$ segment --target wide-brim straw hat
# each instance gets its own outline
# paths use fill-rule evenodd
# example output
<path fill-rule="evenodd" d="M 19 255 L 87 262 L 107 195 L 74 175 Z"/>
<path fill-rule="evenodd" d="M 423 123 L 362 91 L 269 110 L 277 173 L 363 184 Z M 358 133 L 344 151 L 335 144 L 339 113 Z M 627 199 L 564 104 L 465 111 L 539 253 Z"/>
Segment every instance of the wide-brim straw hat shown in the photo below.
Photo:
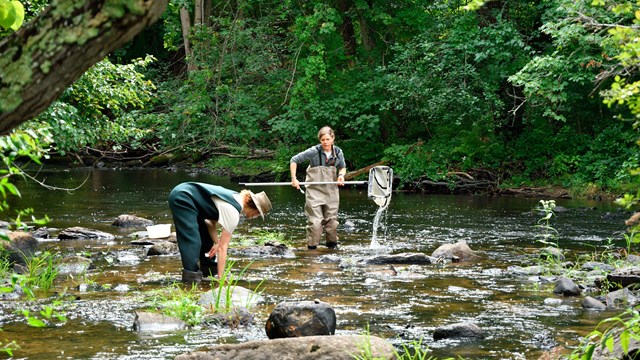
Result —
<path fill-rule="evenodd" d="M 250 191 L 250 195 L 260 214 L 264 221 L 265 217 L 265 214 L 269 212 L 272 208 L 272 204 L 264 191 L 256 194 Z"/>

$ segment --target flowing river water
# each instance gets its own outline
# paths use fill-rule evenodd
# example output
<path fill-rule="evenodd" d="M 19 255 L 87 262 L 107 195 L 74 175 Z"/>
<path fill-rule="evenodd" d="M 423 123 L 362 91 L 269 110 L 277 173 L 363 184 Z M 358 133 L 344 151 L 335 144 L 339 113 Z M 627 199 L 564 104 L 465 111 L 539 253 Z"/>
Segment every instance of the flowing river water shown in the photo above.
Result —
<path fill-rule="evenodd" d="M 13 208 L 34 207 L 38 216 L 47 215 L 52 219 L 46 227 L 61 229 L 78 226 L 109 232 L 117 237 L 113 241 L 87 240 L 42 241 L 41 249 L 66 254 L 117 253 L 118 261 L 100 266 L 89 274 L 97 284 L 110 286 L 102 290 L 78 291 L 69 280 L 56 282 L 54 291 L 67 293 L 66 322 L 47 328 L 30 328 L 16 310 L 34 306 L 33 301 L 0 300 L 0 338 L 15 341 L 22 347 L 13 356 L 18 359 L 171 359 L 180 354 L 208 345 L 266 339 L 264 325 L 271 310 L 279 302 L 319 299 L 330 304 L 337 313 L 337 334 L 360 334 L 367 328 L 371 334 L 384 338 L 398 346 L 421 340 L 437 357 L 458 356 L 468 359 L 536 359 L 549 349 L 559 346 L 570 349 L 601 320 L 622 311 L 593 312 L 582 309 L 580 298 L 564 298 L 553 295 L 553 286 L 509 271 L 508 267 L 533 265 L 542 244 L 536 241 L 541 230 L 535 227 L 542 215 L 535 211 L 540 199 L 502 197 L 435 195 L 395 192 L 389 205 L 382 215 L 375 239 L 376 246 L 372 249 L 373 223 L 378 206 L 367 197 L 367 188 L 343 188 L 341 194 L 339 251 L 329 250 L 322 246 L 316 251 L 306 251 L 304 195 L 289 186 L 254 188 L 250 190 L 267 192 L 274 207 L 265 221 L 253 220 L 241 224 L 234 237 L 251 237 L 262 231 L 281 233 L 294 244 L 295 259 L 271 258 L 252 259 L 231 255 L 238 269 L 249 266 L 240 284 L 252 289 L 263 279 L 265 303 L 255 308 L 255 325 L 234 327 L 208 327 L 164 333 L 138 333 L 133 330 L 134 311 L 144 306 L 145 294 L 180 279 L 181 269 L 179 256 L 145 257 L 141 246 L 132 244 L 129 234 L 136 230 L 116 228 L 111 224 L 119 214 L 133 214 L 162 223 L 172 222 L 166 198 L 172 187 L 183 181 L 208 182 L 239 190 L 240 186 L 227 178 L 189 172 L 158 170 L 75 169 L 39 172 L 36 177 L 50 186 L 61 188 L 79 188 L 73 191 L 51 190 L 29 181 L 19 184 L 23 197 L 11 203 Z M 559 248 L 586 253 L 602 251 L 608 243 L 624 249 L 624 220 L 629 216 L 607 201 L 557 199 L 557 204 L 570 210 L 558 213 L 551 224 L 557 230 Z M 334 260 L 347 263 L 380 253 L 421 252 L 430 255 L 439 245 L 465 241 L 480 257 L 471 262 L 430 265 L 395 265 L 396 275 L 389 274 L 388 266 L 344 267 Z M 486 338 L 476 341 L 444 340 L 434 341 L 432 334 L 436 327 L 466 321 L 473 322 L 483 329 Z M 201 284 L 200 291 L 207 291 L 211 285 Z"/>

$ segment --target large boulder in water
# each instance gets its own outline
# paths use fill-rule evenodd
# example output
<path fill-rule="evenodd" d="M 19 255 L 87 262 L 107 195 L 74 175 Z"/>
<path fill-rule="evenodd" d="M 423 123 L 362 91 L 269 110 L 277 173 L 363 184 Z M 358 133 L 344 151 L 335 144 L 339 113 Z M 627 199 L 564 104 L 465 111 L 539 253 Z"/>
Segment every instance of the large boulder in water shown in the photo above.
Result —
<path fill-rule="evenodd" d="M 266 323 L 265 328 L 267 335 L 270 339 L 294 337 L 299 337 L 319 335 L 331 335 L 335 334 L 336 324 L 335 310 L 327 303 L 316 300 L 314 301 L 288 302 L 283 302 L 277 305 L 271 313 Z"/>
<path fill-rule="evenodd" d="M 469 260 L 476 256 L 475 252 L 468 246 L 466 242 L 462 241 L 452 244 L 444 244 L 439 247 L 433 252 L 431 256 L 435 258 L 447 259 L 455 262 Z"/>
<path fill-rule="evenodd" d="M 38 248 L 39 243 L 33 236 L 25 232 L 19 231 L 11 232 L 6 234 L 9 238 L 8 243 L 0 238 L 0 245 L 4 247 L 9 253 L 9 261 L 15 264 L 26 265 L 27 260 L 32 257 Z"/>

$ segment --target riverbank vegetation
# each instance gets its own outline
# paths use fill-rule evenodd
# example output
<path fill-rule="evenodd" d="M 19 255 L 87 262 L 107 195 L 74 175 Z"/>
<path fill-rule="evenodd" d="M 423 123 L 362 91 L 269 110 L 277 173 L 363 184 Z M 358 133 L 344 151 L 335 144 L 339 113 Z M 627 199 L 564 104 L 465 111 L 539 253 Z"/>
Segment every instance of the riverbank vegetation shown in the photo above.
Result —
<path fill-rule="evenodd" d="M 43 112 L 0 140 L 6 158 L 0 192 L 20 194 L 7 178 L 21 171 L 13 160 L 26 157 L 39 162 L 46 150 L 51 157 L 62 156 L 75 163 L 94 166 L 113 161 L 132 166 L 189 164 L 225 173 L 286 178 L 289 156 L 316 142 L 315 133 L 323 125 L 333 126 L 351 171 L 382 163 L 392 166 L 403 187 L 496 192 L 503 188 L 561 186 L 577 195 L 624 194 L 623 205 L 633 209 L 640 198 L 638 172 L 640 157 L 637 146 L 640 105 L 638 74 L 640 59 L 638 1 L 590 0 L 385 2 L 342 0 L 336 2 L 252 0 L 236 3 L 172 0 L 160 20 L 89 70 Z M 13 53 L 0 55 L 3 80 L 24 75 Z M 26 21 L 38 15 L 49 1 L 22 1 Z M 1 39 L 10 39 L 16 28 L 16 14 L 0 19 Z M 11 108 L 2 82 L 0 113 Z M 629 250 L 638 240 L 634 230 L 626 238 Z M 628 321 L 637 328 L 637 312 Z M 16 224 L 30 211 L 17 213 Z M 11 342 L 1 350 L 11 353 Z M 45 282 L 55 274 L 45 273 Z"/>
<path fill-rule="evenodd" d="M 455 1 L 380 3 L 353 1 L 297 3 L 263 0 L 214 4 L 209 1 L 170 1 L 162 19 L 88 71 L 42 114 L 22 126 L 33 129 L 47 128 L 53 135 L 52 152 L 84 165 L 98 165 L 115 160 L 128 165 L 163 165 L 187 163 L 219 172 L 287 179 L 289 156 L 315 143 L 318 127 L 332 125 L 352 171 L 382 162 L 392 167 L 402 186 L 443 191 L 498 191 L 502 188 L 558 186 L 570 189 L 573 195 L 619 194 L 637 191 L 638 179 L 629 172 L 638 167 L 637 133 L 633 124 L 638 115 L 637 97 L 638 29 L 635 1 L 501 1 L 481 2 Z M 47 1 L 25 1 L 26 20 L 35 15 Z"/>

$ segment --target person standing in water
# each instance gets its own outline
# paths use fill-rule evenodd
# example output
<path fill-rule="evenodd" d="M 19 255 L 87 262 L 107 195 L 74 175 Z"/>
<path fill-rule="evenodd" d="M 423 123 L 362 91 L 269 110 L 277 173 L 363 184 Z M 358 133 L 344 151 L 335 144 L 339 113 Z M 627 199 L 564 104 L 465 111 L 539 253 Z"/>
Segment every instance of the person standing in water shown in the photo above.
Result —
<path fill-rule="evenodd" d="M 192 283 L 202 281 L 203 277 L 214 276 L 224 274 L 228 247 L 233 232 L 239 223 L 241 213 L 249 220 L 261 216 L 264 220 L 265 215 L 272 207 L 271 203 L 266 194 L 262 192 L 256 194 L 247 190 L 243 190 L 239 193 L 220 186 L 196 182 L 186 182 L 178 185 L 171 190 L 168 200 L 176 230 L 177 241 L 183 266 L 182 275 L 182 281 Z M 222 229 L 219 237 L 218 228 Z"/>
<path fill-rule="evenodd" d="M 335 137 L 334 131 L 330 127 L 326 126 L 320 129 L 318 133 L 319 144 L 311 147 L 293 156 L 290 161 L 291 184 L 295 189 L 300 189 L 300 185 L 296 176 L 298 165 L 309 162 L 309 165 L 306 170 L 306 182 L 337 182 L 337 184 L 312 185 L 306 187 L 305 196 L 305 213 L 307 217 L 306 239 L 309 250 L 317 249 L 324 230 L 326 246 L 333 249 L 337 248 L 338 243 L 337 226 L 338 228 L 339 190 L 338 186 L 343 186 L 346 172 L 346 165 L 343 153 L 339 147 L 334 145 Z"/>

